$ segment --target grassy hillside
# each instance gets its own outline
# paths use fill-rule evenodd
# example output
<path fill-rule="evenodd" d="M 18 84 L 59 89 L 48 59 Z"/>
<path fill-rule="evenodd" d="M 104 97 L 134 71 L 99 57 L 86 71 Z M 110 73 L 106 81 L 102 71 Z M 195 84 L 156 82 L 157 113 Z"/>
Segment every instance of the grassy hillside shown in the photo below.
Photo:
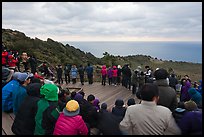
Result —
<path fill-rule="evenodd" d="M 18 31 L 14 31 L 9 29 L 2 29 L 2 41 L 5 46 L 9 49 L 16 50 L 21 54 L 23 52 L 27 52 L 28 54 L 36 56 L 36 58 L 41 60 L 46 61 L 53 65 L 61 64 L 63 65 L 68 63 L 77 65 L 81 64 L 85 65 L 89 62 L 95 66 L 100 66 L 104 64 L 108 66 L 121 64 L 119 65 L 123 66 L 125 64 L 130 64 L 131 69 L 134 70 L 139 64 L 143 69 L 146 65 L 150 66 L 154 70 L 157 68 L 164 68 L 171 72 L 172 68 L 176 74 L 182 77 L 186 74 L 188 74 L 192 80 L 192 81 L 196 81 L 202 78 L 202 64 L 182 62 L 166 61 L 159 60 L 155 59 L 150 56 L 139 55 L 129 56 L 114 56 L 105 51 L 103 58 L 97 58 L 90 53 L 86 53 L 68 44 L 64 45 L 61 43 L 48 38 L 47 41 L 43 41 L 37 38 L 33 39 L 27 36 L 23 33 Z"/>

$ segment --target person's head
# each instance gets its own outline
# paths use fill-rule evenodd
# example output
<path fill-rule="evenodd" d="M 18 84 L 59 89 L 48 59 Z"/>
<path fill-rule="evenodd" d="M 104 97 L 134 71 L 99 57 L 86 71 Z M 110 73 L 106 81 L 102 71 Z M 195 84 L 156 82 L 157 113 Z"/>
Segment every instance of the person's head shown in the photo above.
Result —
<path fill-rule="evenodd" d="M 183 77 L 187 80 L 190 78 L 188 77 L 190 76 L 186 75 Z"/>
<path fill-rule="evenodd" d="M 185 102 L 184 101 L 184 106 L 186 110 L 190 111 L 197 110 L 198 109 L 197 105 L 194 101 L 190 100 Z"/>
<path fill-rule="evenodd" d="M 129 99 L 128 100 L 127 104 L 128 106 L 135 105 L 135 99 L 133 98 L 131 98 Z"/>
<path fill-rule="evenodd" d="M 141 99 L 145 101 L 156 101 L 157 102 L 159 98 L 159 91 L 158 86 L 152 83 L 145 83 L 141 88 L 140 92 L 141 94 Z"/>
<path fill-rule="evenodd" d="M 63 110 L 64 115 L 66 116 L 70 116 L 70 117 L 78 115 L 80 111 L 80 107 L 77 101 L 73 100 L 71 100 L 67 102 L 66 106 Z"/>
<path fill-rule="evenodd" d="M 159 69 L 154 72 L 154 77 L 155 75 L 156 80 L 166 79 L 169 75 L 167 71 L 168 70 L 166 70 L 162 68 Z"/>
<path fill-rule="evenodd" d="M 95 99 L 95 96 L 91 94 L 89 96 L 88 94 L 87 101 L 90 102 L 92 105 Z"/>
<path fill-rule="evenodd" d="M 75 98 L 74 96 L 74 100 L 75 100 L 80 104 L 83 99 L 83 97 L 80 93 L 76 93 Z"/>
<path fill-rule="evenodd" d="M 30 96 L 40 97 L 40 89 L 42 85 L 39 83 L 33 83 L 29 84 L 26 88 L 27 92 L 27 94 Z"/>
<path fill-rule="evenodd" d="M 27 86 L 31 81 L 31 79 L 30 79 L 32 76 L 26 73 L 20 73 L 19 75 L 18 73 L 17 79 L 21 85 Z"/>
<path fill-rule="evenodd" d="M 7 68 L 2 68 L 2 82 L 6 83 L 10 81 L 14 73 L 14 70 L 11 70 Z"/>
<path fill-rule="evenodd" d="M 101 105 L 101 109 L 102 109 L 106 110 L 107 108 L 107 104 L 106 103 L 102 103 Z"/>
<path fill-rule="evenodd" d="M 76 91 L 72 91 L 74 92 L 71 92 L 71 99 L 75 99 L 74 98 L 76 94 Z"/>
<path fill-rule="evenodd" d="M 58 101 L 58 87 L 54 84 L 45 84 L 40 88 L 40 92 L 41 96 L 43 96 L 46 100 L 51 101 Z"/>
<path fill-rule="evenodd" d="M 175 75 L 174 72 L 173 74 L 172 72 L 171 77 L 173 77 L 174 79 Z"/>
<path fill-rule="evenodd" d="M 115 102 L 115 106 L 119 107 L 123 107 L 124 103 L 125 102 L 121 99 L 117 99 Z"/>
<path fill-rule="evenodd" d="M 83 91 L 78 92 L 83 96 L 84 99 L 85 93 L 84 91 Z"/>

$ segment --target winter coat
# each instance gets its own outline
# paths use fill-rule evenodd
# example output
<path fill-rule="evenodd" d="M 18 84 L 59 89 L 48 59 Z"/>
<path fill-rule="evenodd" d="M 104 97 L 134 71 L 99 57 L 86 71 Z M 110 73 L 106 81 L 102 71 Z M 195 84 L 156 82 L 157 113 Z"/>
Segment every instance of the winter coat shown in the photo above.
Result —
<path fill-rule="evenodd" d="M 98 122 L 97 127 L 100 131 L 102 134 L 103 135 L 122 135 L 122 134 L 119 128 L 120 119 L 116 116 L 111 113 L 112 112 L 104 111 L 100 111 L 99 114 Z"/>
<path fill-rule="evenodd" d="M 188 91 L 189 95 L 191 96 L 191 100 L 193 100 L 198 106 L 199 107 L 203 106 L 202 105 L 202 97 L 200 93 L 194 88 L 190 88 Z"/>
<path fill-rule="evenodd" d="M 57 94 L 58 89 L 56 85 L 52 84 L 45 84 L 41 87 L 40 92 L 40 93 L 42 97 L 38 102 L 37 105 L 37 112 L 35 118 L 35 124 L 36 122 L 35 128 L 34 135 L 52 135 L 54 130 L 54 127 L 59 115 L 58 98 L 58 92 Z"/>
<path fill-rule="evenodd" d="M 117 68 L 113 68 L 115 69 L 112 69 L 112 75 L 113 77 L 117 77 L 117 70 L 118 72 Z"/>
<path fill-rule="evenodd" d="M 77 78 L 77 68 L 73 68 L 72 66 L 71 71 L 71 77 L 73 78 Z"/>
<path fill-rule="evenodd" d="M 113 114 L 118 117 L 119 117 L 120 121 L 122 120 L 125 115 L 126 109 L 125 107 L 116 106 L 112 108 L 112 114 Z"/>
<path fill-rule="evenodd" d="M 188 101 L 192 98 L 191 97 L 188 92 L 189 88 L 190 90 L 191 84 L 188 80 L 187 80 L 184 86 L 183 85 L 181 89 L 180 100 L 182 102 Z"/>
<path fill-rule="evenodd" d="M 113 74 L 112 69 L 111 67 L 109 70 L 108 68 L 107 76 L 108 74 L 108 78 L 112 78 L 112 72 Z"/>
<path fill-rule="evenodd" d="M 58 118 L 56 123 L 55 126 L 54 130 L 53 135 L 87 135 L 88 133 L 88 129 L 81 116 L 79 115 L 74 116 L 70 117 L 71 116 L 65 116 L 64 113 L 61 113 Z"/>
<path fill-rule="evenodd" d="M 184 135 L 202 135 L 202 112 L 198 111 L 189 111 L 191 112 L 186 112 L 180 121 L 179 121 L 178 125 L 181 130 L 183 136 Z"/>
<path fill-rule="evenodd" d="M 9 55 L 8 58 L 8 63 L 9 67 L 15 67 L 17 62 L 19 61 L 16 59 L 14 59 L 13 55 Z"/>
<path fill-rule="evenodd" d="M 107 74 L 106 66 L 102 66 L 101 72 L 102 76 L 108 75 Z"/>
<path fill-rule="evenodd" d="M 17 113 L 20 106 L 24 100 L 26 96 L 29 96 L 27 94 L 26 87 L 25 87 L 21 85 L 19 85 L 17 89 L 13 89 L 12 95 L 13 103 L 13 112 L 16 116 L 16 112 Z"/>
<path fill-rule="evenodd" d="M 167 80 L 165 79 L 160 79 L 162 80 L 157 80 L 156 79 L 155 84 L 158 85 L 159 91 L 159 100 L 157 104 L 160 105 L 164 106 L 168 108 L 172 111 L 174 111 L 177 107 L 178 102 L 176 94 L 176 92 L 173 88 L 169 86 Z"/>
<path fill-rule="evenodd" d="M 79 67 L 78 71 L 79 73 L 79 75 L 84 75 L 84 71 L 85 71 L 83 67 Z"/>
<path fill-rule="evenodd" d="M 7 51 L 3 51 L 2 54 L 2 65 L 6 65 L 7 64 L 7 60 L 6 57 L 8 56 L 8 52 Z"/>
<path fill-rule="evenodd" d="M 17 135 L 34 135 L 35 123 L 35 117 L 37 110 L 37 103 L 40 99 L 40 90 L 41 84 L 39 83 L 33 83 L 27 86 L 29 87 L 25 88 L 27 89 L 27 93 L 28 95 L 22 103 L 20 107 L 19 108 L 18 112 L 15 117 L 14 122 L 12 126 L 12 132 Z"/>
<path fill-rule="evenodd" d="M 86 71 L 88 76 L 89 75 L 93 75 L 93 67 L 91 66 L 87 66 Z"/>
<path fill-rule="evenodd" d="M 17 80 L 13 80 L 11 81 L 5 85 L 2 89 L 2 111 L 8 111 L 13 109 L 13 100 L 12 96 L 14 89 L 18 89 L 19 85 L 19 82 Z"/>

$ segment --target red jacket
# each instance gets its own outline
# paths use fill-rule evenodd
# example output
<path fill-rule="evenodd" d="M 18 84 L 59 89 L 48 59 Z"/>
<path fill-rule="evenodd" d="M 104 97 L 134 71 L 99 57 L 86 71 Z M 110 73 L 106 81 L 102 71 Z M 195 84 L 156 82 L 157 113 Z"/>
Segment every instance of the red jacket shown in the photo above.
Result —
<path fill-rule="evenodd" d="M 107 75 L 107 72 L 105 64 L 104 66 L 102 66 L 101 72 L 102 76 Z"/>
<path fill-rule="evenodd" d="M 78 115 L 72 117 L 68 116 L 65 116 L 62 112 L 58 118 L 57 122 L 56 122 L 54 130 L 53 135 L 88 135 L 88 129 L 85 123 L 82 118 L 82 116 Z"/>
<path fill-rule="evenodd" d="M 112 71 L 112 75 L 113 77 L 117 77 L 117 74 L 118 70 L 117 69 L 113 69 Z"/>
<path fill-rule="evenodd" d="M 7 57 L 8 53 L 7 51 L 3 51 L 2 54 L 2 65 L 6 65 L 7 64 L 6 59 L 6 55 Z"/>
<path fill-rule="evenodd" d="M 17 62 L 19 61 L 17 59 L 13 59 L 15 58 L 11 55 L 8 56 L 9 60 L 8 63 L 9 67 L 15 67 Z"/>

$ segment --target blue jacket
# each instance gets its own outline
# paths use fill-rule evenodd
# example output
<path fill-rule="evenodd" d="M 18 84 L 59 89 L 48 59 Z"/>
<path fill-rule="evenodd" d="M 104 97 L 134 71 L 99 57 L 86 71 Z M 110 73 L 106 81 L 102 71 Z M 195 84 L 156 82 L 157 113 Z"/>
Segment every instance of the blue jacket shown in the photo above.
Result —
<path fill-rule="evenodd" d="M 13 89 L 13 93 L 12 97 L 13 101 L 13 112 L 16 116 L 16 114 L 20 106 L 24 100 L 27 95 L 26 89 L 23 85 L 22 87 L 19 83 L 19 86 L 17 88 Z"/>
<path fill-rule="evenodd" d="M 87 75 L 92 75 L 93 73 L 93 67 L 92 66 L 88 66 L 86 69 Z"/>
<path fill-rule="evenodd" d="M 2 111 L 8 111 L 13 109 L 13 100 L 12 96 L 14 89 L 18 89 L 19 85 L 19 82 L 15 80 L 11 80 L 10 82 L 5 85 L 2 89 Z"/>
<path fill-rule="evenodd" d="M 77 68 L 73 68 L 72 66 L 71 71 L 71 78 L 77 78 L 78 71 Z"/>

